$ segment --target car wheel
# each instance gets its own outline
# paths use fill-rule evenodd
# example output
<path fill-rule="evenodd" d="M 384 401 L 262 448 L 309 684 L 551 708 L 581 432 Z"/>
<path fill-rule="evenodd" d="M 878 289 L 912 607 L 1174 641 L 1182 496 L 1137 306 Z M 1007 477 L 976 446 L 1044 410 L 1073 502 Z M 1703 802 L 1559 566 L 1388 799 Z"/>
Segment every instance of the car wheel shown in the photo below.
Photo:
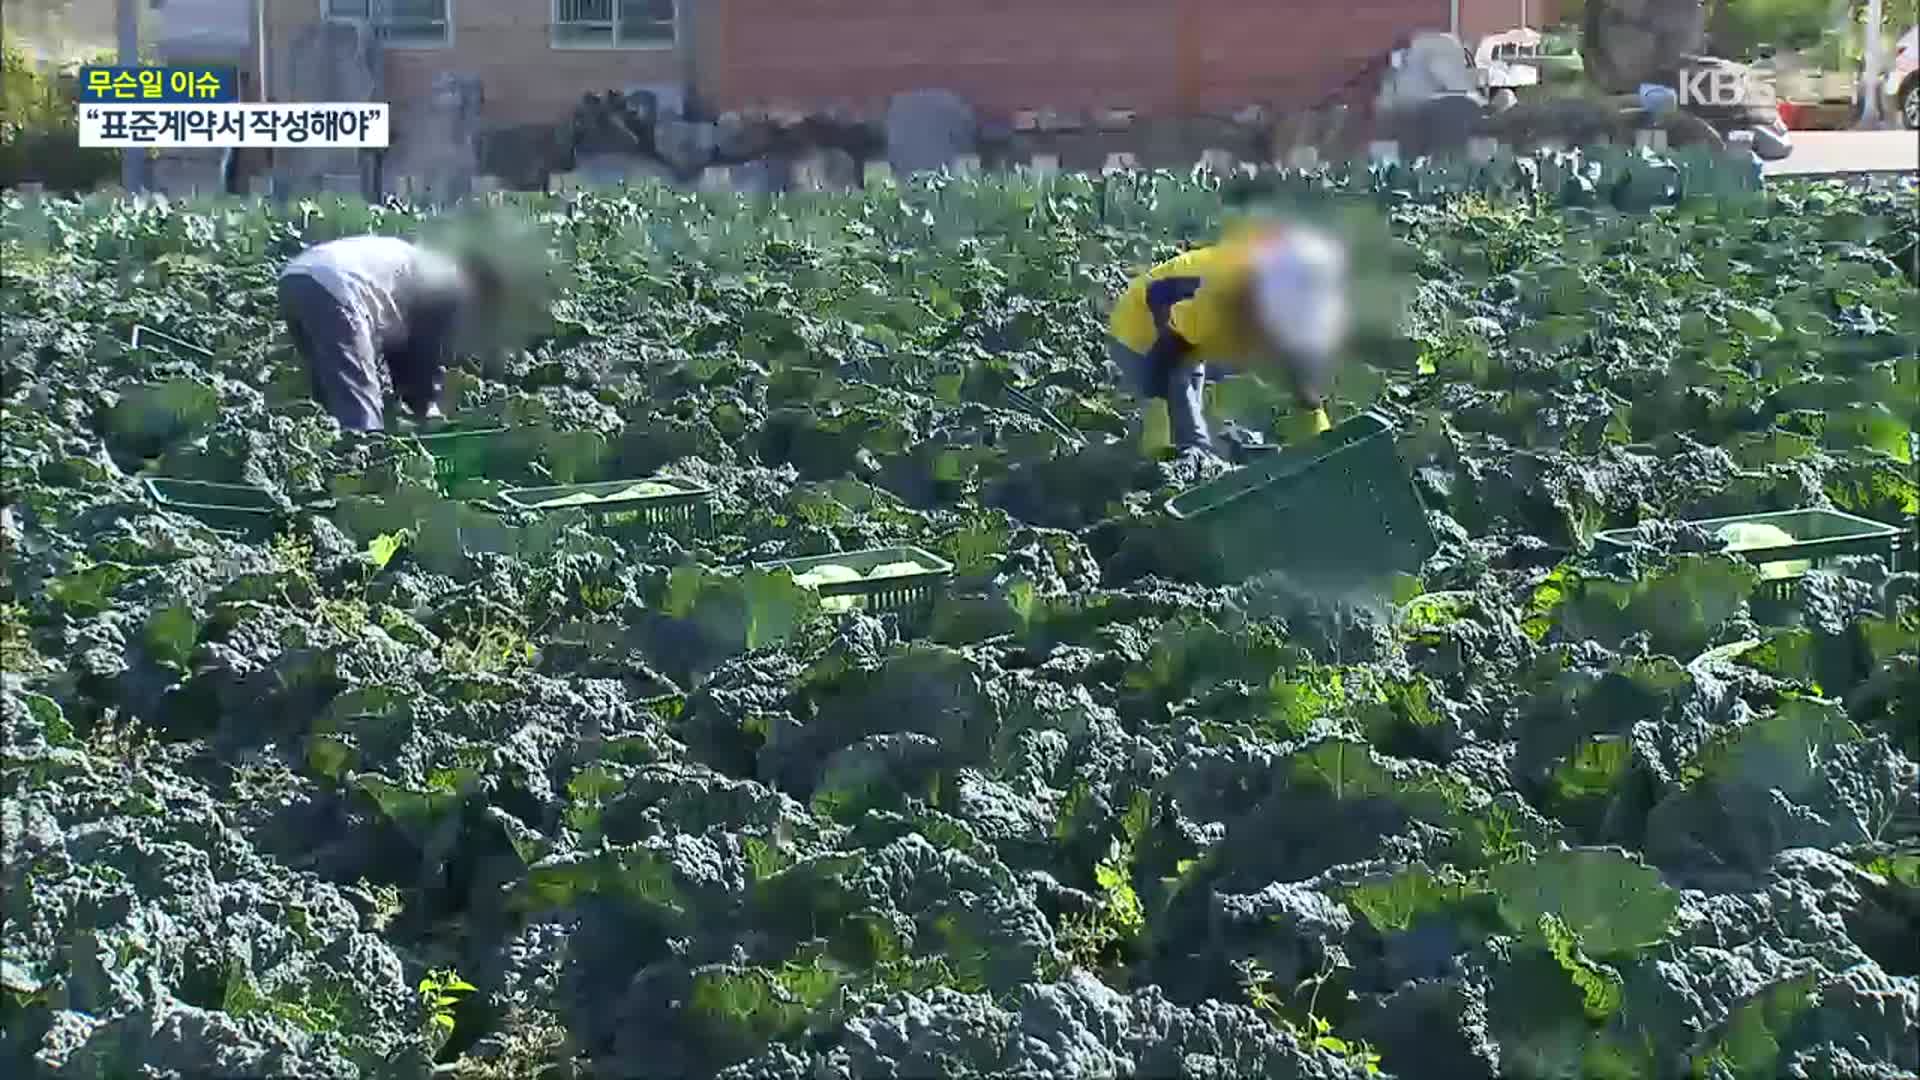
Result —
<path fill-rule="evenodd" d="M 1909 80 L 1903 89 L 1899 99 L 1901 120 L 1904 127 L 1910 130 L 1920 130 L 1920 77 Z"/>

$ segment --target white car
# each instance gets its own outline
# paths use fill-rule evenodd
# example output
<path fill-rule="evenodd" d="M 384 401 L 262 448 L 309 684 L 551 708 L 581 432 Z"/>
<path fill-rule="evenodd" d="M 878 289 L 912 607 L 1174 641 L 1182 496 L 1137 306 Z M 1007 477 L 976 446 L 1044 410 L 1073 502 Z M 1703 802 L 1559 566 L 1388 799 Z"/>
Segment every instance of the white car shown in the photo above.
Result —
<path fill-rule="evenodd" d="M 1897 42 L 1882 89 L 1888 109 L 1898 117 L 1902 126 L 1910 130 L 1920 129 L 1920 25 L 1908 30 Z"/>

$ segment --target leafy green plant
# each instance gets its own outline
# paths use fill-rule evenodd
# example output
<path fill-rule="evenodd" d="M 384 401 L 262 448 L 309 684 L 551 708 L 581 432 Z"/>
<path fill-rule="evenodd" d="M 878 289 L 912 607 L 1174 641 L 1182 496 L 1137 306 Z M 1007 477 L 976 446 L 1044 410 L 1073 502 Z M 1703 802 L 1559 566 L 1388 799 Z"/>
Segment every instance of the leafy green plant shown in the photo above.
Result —
<path fill-rule="evenodd" d="M 1136 792 L 1121 818 L 1119 834 L 1110 842 L 1108 854 L 1092 869 L 1097 899 L 1095 910 L 1085 915 L 1069 917 L 1063 925 L 1064 948 L 1073 964 L 1107 974 L 1146 929 L 1146 912 L 1132 881 L 1140 842 L 1150 821 L 1153 803 L 1148 792 Z"/>
<path fill-rule="evenodd" d="M 405 901 L 399 889 L 390 884 L 374 884 L 362 879 L 357 887 L 370 898 L 372 910 L 368 916 L 369 925 L 377 932 L 384 932 L 405 911 Z"/>
<path fill-rule="evenodd" d="M 1416 865 L 1381 879 L 1364 882 L 1346 890 L 1343 899 L 1379 931 L 1406 931 L 1424 916 L 1448 914 L 1471 900 L 1488 895 L 1482 882 L 1445 869 L 1436 872 L 1423 865 Z"/>
<path fill-rule="evenodd" d="M 1814 978 L 1807 974 L 1770 985 L 1736 1008 L 1730 1017 L 1719 1027 L 1705 1047 L 1692 1054 L 1692 1076 L 1697 1080 L 1721 1077 L 1750 1080 L 1777 1075 L 1785 1039 L 1793 1023 L 1816 1004 Z"/>
<path fill-rule="evenodd" d="M 1666 933 L 1680 904 L 1677 892 L 1663 882 L 1657 870 L 1620 852 L 1603 849 L 1580 849 L 1545 854 L 1530 860 L 1495 867 L 1487 880 L 1509 925 L 1523 932 L 1538 927 L 1543 916 L 1551 916 L 1578 937 L 1584 947 L 1602 957 L 1629 955 L 1659 942 Z"/>
<path fill-rule="evenodd" d="M 454 1080 L 546 1080 L 551 1077 L 571 1075 L 579 1066 L 571 1059 L 572 1039 L 565 1027 L 549 1010 L 515 1006 L 509 1008 L 501 1020 L 498 1031 L 501 1047 L 499 1054 L 482 1057 L 470 1053 L 435 1071 Z"/>
<path fill-rule="evenodd" d="M 453 1035 L 456 1028 L 455 1010 L 467 996 L 478 989 L 450 969 L 437 969 L 430 972 L 418 982 L 416 989 L 424 1014 L 428 1037 L 437 1048 Z"/>
<path fill-rule="evenodd" d="M 24 675 L 31 675 L 41 670 L 46 662 L 39 654 L 33 643 L 27 608 L 16 602 L 0 604 L 0 669 Z"/>
<path fill-rule="evenodd" d="M 1369 1075 L 1380 1075 L 1381 1056 L 1366 1042 L 1349 1040 L 1337 1034 L 1332 1023 L 1318 1012 L 1319 993 L 1344 962 L 1330 957 L 1320 970 L 1294 987 L 1293 997 L 1305 991 L 1309 998 L 1297 1021 L 1288 996 L 1275 991 L 1272 973 L 1254 961 L 1242 961 L 1238 967 L 1241 986 L 1253 1008 L 1277 1026 L 1294 1034 L 1303 1043 L 1313 1049 L 1330 1054 Z"/>
<path fill-rule="evenodd" d="M 442 642 L 440 661 L 448 671 L 460 674 L 500 674 L 526 667 L 537 659 L 537 650 L 525 632 L 515 627 L 499 625 L 482 626 L 471 638 L 451 638 Z"/>
<path fill-rule="evenodd" d="M 69 70 L 42 72 L 27 51 L 10 40 L 0 52 L 0 78 L 4 79 L 5 118 L 0 121 L 0 189 L 15 189 L 25 182 L 39 182 L 55 193 L 84 192 L 114 177 L 120 161 L 116 150 L 78 147 L 76 72 Z"/>
<path fill-rule="evenodd" d="M 221 1010 L 239 1016 L 256 1014 L 270 1016 L 290 1024 L 304 1032 L 315 1035 L 343 1033 L 355 1018 L 353 999 L 347 987 L 336 985 L 279 988 L 274 993 L 263 993 L 243 963 L 236 959 L 229 963 Z"/>
<path fill-rule="evenodd" d="M 1551 913 L 1542 913 L 1536 926 L 1548 950 L 1579 991 L 1588 1017 L 1596 1023 L 1604 1022 L 1620 1008 L 1623 994 L 1621 976 L 1612 968 L 1591 959 L 1582 951 L 1578 935 L 1559 917 Z"/>
<path fill-rule="evenodd" d="M 1257 177 L 1232 192 L 1346 230 L 1348 208 L 1385 236 L 1354 241 L 1354 265 L 1407 261 L 1405 279 L 1355 290 L 1363 321 L 1335 387 L 1334 414 L 1386 414 L 1443 550 L 1380 597 L 1303 597 L 1271 581 L 1215 580 L 1165 503 L 1219 466 L 1147 459 L 1127 435 L 1138 404 L 1105 355 L 1107 307 L 1141 269 L 1220 234 L 1225 186 L 1207 175 L 904 180 L 847 194 L 741 200 L 655 187 L 499 200 L 527 233 L 497 247 L 567 267 L 547 337 L 456 364 L 446 405 L 463 421 L 524 427 L 444 489 L 406 436 L 339 437 L 274 328 L 277 272 L 310 243 L 360 233 L 427 238 L 454 224 L 426 207 L 317 196 L 285 203 L 0 197 L 6 440 L 0 447 L 0 619 L 10 870 L 0 1003 L 8 1046 L 77 1049 L 65 1069 L 109 1069 L 121 1023 L 80 1041 L 75 1015 L 107 1016 L 134 997 L 219 1005 L 227 988 L 198 961 L 229 945 L 253 967 L 229 1002 L 263 1038 L 169 1048 L 180 1071 L 405 1073 L 429 1050 L 450 1076 L 829 1071 L 867 1059 L 963 1077 L 1054 1072 L 1074 1060 L 1419 1075 L 1464 1054 L 1517 1080 L 1912 1070 L 1872 1002 L 1911 960 L 1899 918 L 1914 896 L 1915 599 L 1911 580 L 1865 557 L 1831 560 L 1781 599 L 1675 521 L 1820 504 L 1899 524 L 1920 504 L 1911 473 L 1920 299 L 1895 259 L 1915 247 L 1910 184 L 1776 181 L 1752 193 L 1700 156 L 1589 149 Z M 658 530 L 494 513 L 500 486 L 549 474 L 647 475 L 680 468 L 712 488 L 710 530 Z M 832 611 L 763 560 L 894 545 L 944 551 L 961 565 L 928 620 Z M 265 544 L 211 535 L 144 497 L 143 477 L 239 481 L 303 497 L 290 534 Z M 1225 416 L 1278 441 L 1290 392 L 1250 370 L 1214 395 Z M 483 1009 L 456 976 L 407 964 L 505 950 L 516 974 Z M 1584 551 L 1593 529 L 1642 523 L 1658 542 L 1612 560 Z M 1368 1049 L 1353 1036 L 1411 1016 L 1434 1042 Z M 205 342 L 210 353 L 126 348 L 134 322 Z M 172 917 L 210 888 L 223 899 L 218 927 Z M 1839 920 L 1798 910 L 1837 889 L 1859 898 Z M 1246 968 L 1242 993 L 1216 978 L 1242 956 L 1297 975 Z M 421 992 L 421 1012 L 354 1007 Z M 1785 975 L 1834 993 L 1808 1008 Z M 1289 527 L 1332 529 L 1303 505 Z"/>

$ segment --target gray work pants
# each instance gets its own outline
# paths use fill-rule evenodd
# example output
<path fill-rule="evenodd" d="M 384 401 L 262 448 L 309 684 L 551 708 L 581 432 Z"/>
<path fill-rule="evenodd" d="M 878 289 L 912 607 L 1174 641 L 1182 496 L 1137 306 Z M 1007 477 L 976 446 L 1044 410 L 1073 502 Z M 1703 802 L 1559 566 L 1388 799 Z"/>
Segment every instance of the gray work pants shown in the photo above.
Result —
<path fill-rule="evenodd" d="M 1163 385 L 1160 373 L 1151 370 L 1148 358 L 1115 339 L 1109 339 L 1109 356 L 1136 393 L 1145 400 L 1162 397 L 1167 401 L 1171 429 L 1175 446 L 1181 449 L 1194 447 L 1211 448 L 1211 438 L 1204 414 L 1204 386 L 1209 381 L 1217 381 L 1224 376 L 1211 376 L 1204 365 L 1181 365 L 1168 374 Z"/>
<path fill-rule="evenodd" d="M 315 399 L 346 429 L 365 432 L 384 429 L 385 396 L 379 371 L 383 362 L 397 395 L 418 417 L 440 398 L 445 368 L 424 349 L 407 348 L 385 353 L 375 341 L 368 316 L 308 275 L 290 273 L 279 280 L 280 309 L 297 348 L 308 365 Z"/>

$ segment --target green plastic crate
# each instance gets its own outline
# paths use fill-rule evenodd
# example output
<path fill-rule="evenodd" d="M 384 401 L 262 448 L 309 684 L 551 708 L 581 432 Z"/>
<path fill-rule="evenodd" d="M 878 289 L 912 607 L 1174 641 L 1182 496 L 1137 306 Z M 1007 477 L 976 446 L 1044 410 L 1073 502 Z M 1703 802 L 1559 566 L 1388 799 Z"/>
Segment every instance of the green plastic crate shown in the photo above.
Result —
<path fill-rule="evenodd" d="M 779 560 L 760 564 L 764 570 L 785 569 L 797 576 L 822 565 L 835 564 L 863 573 L 882 565 L 897 562 L 913 562 L 928 568 L 924 573 L 873 580 L 861 580 L 821 584 L 815 588 L 823 599 L 848 598 L 851 606 L 874 612 L 887 611 L 922 615 L 929 609 L 938 592 L 950 579 L 954 569 L 953 564 L 937 555 L 917 547 L 901 546 Z"/>
<path fill-rule="evenodd" d="M 1377 413 L 1368 412 L 1342 423 L 1312 440 L 1279 448 L 1276 452 L 1259 454 L 1252 463 L 1206 484 L 1190 489 L 1169 501 L 1167 508 L 1175 518 L 1192 519 L 1254 491 L 1266 488 L 1272 481 L 1293 477 L 1346 448 L 1376 438 L 1392 438 L 1394 426 Z"/>
<path fill-rule="evenodd" d="M 1255 458 L 1251 464 L 1171 499 L 1165 509 L 1187 529 L 1195 554 L 1210 560 L 1210 570 L 1232 582 L 1279 570 L 1301 584 L 1338 592 L 1379 591 L 1397 574 L 1415 574 L 1437 548 L 1425 507 L 1395 449 L 1395 427 L 1379 414 L 1365 413 L 1308 442 Z"/>
<path fill-rule="evenodd" d="M 444 429 L 430 433 L 400 436 L 404 440 L 415 441 L 434 459 L 436 477 L 442 484 L 486 477 L 490 456 L 510 429 L 506 427 Z"/>
<path fill-rule="evenodd" d="M 144 324 L 134 324 L 127 345 L 129 350 L 150 349 L 154 347 L 150 342 L 156 342 L 179 355 L 183 354 L 198 359 L 210 359 L 215 356 L 212 351 L 204 347 L 167 334 Z"/>
<path fill-rule="evenodd" d="M 1741 523 L 1774 525 L 1795 538 L 1791 544 L 1743 550 L 1736 554 L 1763 568 L 1774 567 L 1762 587 L 1766 594 L 1782 598 L 1790 594 L 1795 581 L 1807 571 L 1830 564 L 1836 557 L 1877 555 L 1888 561 L 1889 568 L 1900 565 L 1903 528 L 1834 510 L 1810 509 L 1718 517 L 1684 522 L 1712 534 L 1727 525 Z M 1603 556 L 1623 554 L 1639 540 L 1639 527 L 1603 531 L 1595 535 L 1595 552 Z"/>
<path fill-rule="evenodd" d="M 166 478 L 146 478 L 143 485 L 150 497 L 164 509 L 194 517 L 223 535 L 250 536 L 270 531 L 285 507 L 269 490 L 260 487 Z"/>
<path fill-rule="evenodd" d="M 681 535 L 705 536 L 711 532 L 711 489 L 692 480 L 668 475 L 611 481 L 505 489 L 497 500 L 510 511 L 548 516 L 576 512 L 592 520 L 597 527 L 634 528 L 661 530 Z M 638 495 L 589 504 L 546 507 L 538 505 L 549 500 L 584 493 L 598 496 L 615 495 L 646 481 L 679 488 L 676 494 Z"/>

